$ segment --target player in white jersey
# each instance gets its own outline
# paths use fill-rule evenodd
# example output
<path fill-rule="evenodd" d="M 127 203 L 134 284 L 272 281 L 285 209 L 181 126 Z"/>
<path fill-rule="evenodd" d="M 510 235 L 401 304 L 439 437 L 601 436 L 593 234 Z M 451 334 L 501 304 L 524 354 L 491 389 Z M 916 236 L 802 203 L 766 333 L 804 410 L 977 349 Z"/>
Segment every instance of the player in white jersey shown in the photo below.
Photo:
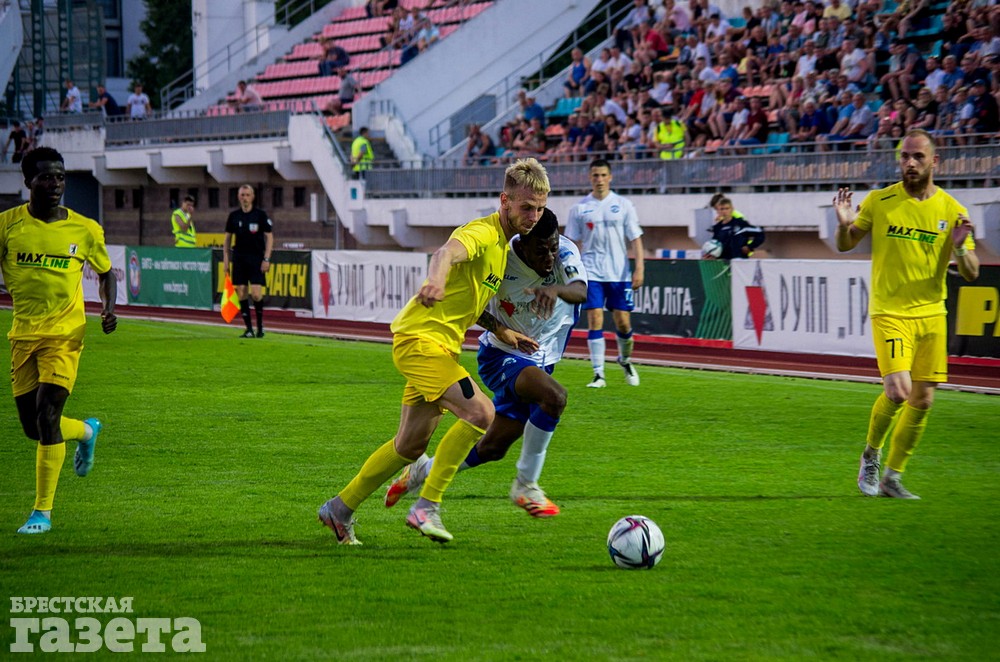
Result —
<path fill-rule="evenodd" d="M 610 164 L 605 159 L 594 159 L 589 169 L 592 192 L 571 209 L 565 234 L 581 248 L 583 262 L 589 277 L 587 300 L 583 307 L 587 311 L 588 327 L 588 345 L 595 378 L 587 386 L 593 388 L 605 388 L 604 371 L 606 345 L 603 331 L 605 307 L 612 311 L 618 348 L 618 362 L 624 369 L 626 384 L 639 386 L 639 377 L 631 361 L 633 343 L 630 313 L 633 309 L 633 291 L 644 283 L 644 264 L 642 232 L 634 206 L 628 199 L 610 190 L 612 178 Z M 631 273 L 628 256 L 630 248 L 635 260 L 635 270 Z"/>
<path fill-rule="evenodd" d="M 577 322 L 579 306 L 587 296 L 587 274 L 575 244 L 559 235 L 556 215 L 547 208 L 531 233 L 513 238 L 503 281 L 487 312 L 500 324 L 537 340 L 539 349 L 531 354 L 501 342 L 492 331 L 480 336 L 479 373 L 486 386 L 492 390 L 496 416 L 484 435 L 468 455 L 459 470 L 502 459 L 513 443 L 524 435 L 523 445 L 510 495 L 513 502 L 534 517 L 550 517 L 559 514 L 559 507 L 549 500 L 538 484 L 549 442 L 566 405 L 566 389 L 550 376 L 565 349 L 571 331 Z M 403 494 L 418 491 L 434 460 L 424 455 L 406 468 L 388 489 L 385 502 L 388 508 L 396 504 Z"/>

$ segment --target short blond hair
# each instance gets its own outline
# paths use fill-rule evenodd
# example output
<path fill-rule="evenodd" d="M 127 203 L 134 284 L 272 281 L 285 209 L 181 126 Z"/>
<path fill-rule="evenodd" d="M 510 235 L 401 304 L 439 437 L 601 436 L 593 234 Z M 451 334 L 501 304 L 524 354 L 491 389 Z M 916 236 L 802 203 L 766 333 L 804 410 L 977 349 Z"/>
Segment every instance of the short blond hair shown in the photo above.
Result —
<path fill-rule="evenodd" d="M 517 161 L 509 166 L 505 172 L 503 192 L 509 194 L 515 189 L 525 189 L 540 194 L 547 194 L 551 191 L 547 172 L 540 162 L 533 158 L 526 158 Z"/>

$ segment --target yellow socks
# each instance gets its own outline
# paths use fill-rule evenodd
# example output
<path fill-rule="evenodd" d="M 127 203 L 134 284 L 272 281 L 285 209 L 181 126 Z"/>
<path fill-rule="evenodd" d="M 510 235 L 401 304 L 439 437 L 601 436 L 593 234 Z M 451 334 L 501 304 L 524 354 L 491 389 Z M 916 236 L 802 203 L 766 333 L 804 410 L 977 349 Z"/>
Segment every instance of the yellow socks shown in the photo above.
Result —
<path fill-rule="evenodd" d="M 347 507 L 353 511 L 388 479 L 414 460 L 403 457 L 396 452 L 394 445 L 394 439 L 390 439 L 387 443 L 377 449 L 371 454 L 357 474 L 345 488 L 338 495 Z"/>
<path fill-rule="evenodd" d="M 868 446 L 880 450 L 884 444 L 887 434 L 902 404 L 898 404 L 889 399 L 883 392 L 874 403 L 871 413 L 867 439 Z"/>
<path fill-rule="evenodd" d="M 438 503 L 442 501 L 443 495 L 461 464 L 465 459 L 469 452 L 485 431 L 465 421 L 460 419 L 446 432 L 436 450 L 433 464 L 420 494 L 422 498 Z"/>
<path fill-rule="evenodd" d="M 41 511 L 51 511 L 61 469 L 65 459 L 66 451 L 65 443 L 58 444 L 46 445 L 38 444 L 36 452 L 36 497 L 34 509 Z"/>
<path fill-rule="evenodd" d="M 889 456 L 886 464 L 888 468 L 901 473 L 905 470 L 905 466 L 912 455 L 921 438 L 927 423 L 927 416 L 930 409 L 917 409 L 905 403 L 892 437 Z"/>
<path fill-rule="evenodd" d="M 86 434 L 86 427 L 83 421 L 62 416 L 60 420 L 60 429 L 64 441 L 81 441 L 85 440 Z"/>

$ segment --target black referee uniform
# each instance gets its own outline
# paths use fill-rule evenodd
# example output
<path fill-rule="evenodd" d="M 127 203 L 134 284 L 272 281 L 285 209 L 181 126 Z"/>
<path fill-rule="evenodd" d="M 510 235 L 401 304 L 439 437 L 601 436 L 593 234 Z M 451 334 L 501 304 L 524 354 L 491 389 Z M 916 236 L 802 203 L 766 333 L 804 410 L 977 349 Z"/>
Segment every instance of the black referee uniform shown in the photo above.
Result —
<path fill-rule="evenodd" d="M 260 268 L 265 258 L 266 242 L 266 234 L 272 233 L 272 221 L 263 210 L 254 206 L 248 213 L 239 208 L 230 213 L 226 223 L 225 232 L 233 236 L 233 245 L 231 250 L 232 268 L 232 280 L 234 285 L 265 285 L 265 275 Z M 253 333 L 248 300 L 242 300 L 241 311 L 247 330 L 245 337 L 253 337 Z M 263 337 L 263 306 L 261 301 L 254 301 L 257 323 L 257 337 Z"/>

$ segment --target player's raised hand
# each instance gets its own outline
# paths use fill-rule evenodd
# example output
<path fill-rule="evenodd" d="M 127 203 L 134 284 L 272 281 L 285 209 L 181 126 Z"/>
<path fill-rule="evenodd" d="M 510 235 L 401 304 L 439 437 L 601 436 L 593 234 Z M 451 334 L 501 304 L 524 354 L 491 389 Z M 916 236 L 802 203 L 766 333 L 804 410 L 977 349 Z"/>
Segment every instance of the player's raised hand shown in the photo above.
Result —
<path fill-rule="evenodd" d="M 952 231 L 952 241 L 955 249 L 960 249 L 970 234 L 972 233 L 973 227 L 969 218 L 964 214 L 959 214 L 956 225 Z"/>
<path fill-rule="evenodd" d="M 854 208 L 852 201 L 852 191 L 848 188 L 839 188 L 833 201 L 833 205 L 837 215 L 838 223 L 843 226 L 848 226 L 852 224 L 857 217 L 857 213 Z"/>

